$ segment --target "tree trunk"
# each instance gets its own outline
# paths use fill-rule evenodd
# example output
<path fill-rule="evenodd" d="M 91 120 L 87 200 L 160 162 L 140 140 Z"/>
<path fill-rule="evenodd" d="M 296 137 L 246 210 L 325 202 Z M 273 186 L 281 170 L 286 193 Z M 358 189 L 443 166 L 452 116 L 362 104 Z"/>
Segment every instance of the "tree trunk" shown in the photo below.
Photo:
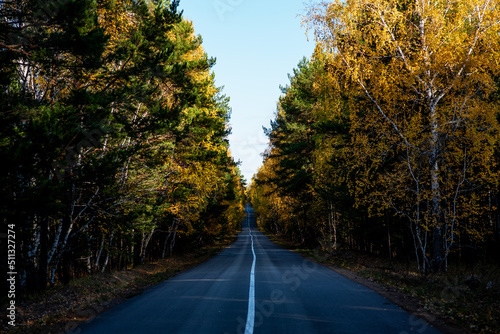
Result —
<path fill-rule="evenodd" d="M 145 260 L 147 249 L 147 247 L 155 231 L 156 226 L 154 226 L 152 230 L 143 242 L 144 242 L 144 245 L 142 247 L 142 251 L 141 256 L 140 263 L 143 264 Z"/>
<path fill-rule="evenodd" d="M 109 248 L 108 248 L 106 257 L 102 268 L 101 272 L 104 272 L 109 262 L 110 255 L 110 251 L 108 250 L 112 249 L 112 244 L 114 236 L 114 230 L 111 234 L 109 244 Z"/>
<path fill-rule="evenodd" d="M 62 233 L 63 225 L 63 219 L 61 219 L 59 223 L 52 247 L 48 253 L 47 251 L 46 258 L 47 266 L 51 262 L 53 257 L 56 253 L 57 249 L 59 246 L 59 240 Z M 48 231 L 48 227 L 47 225 L 47 229 L 45 233 L 49 232 Z M 47 239 L 44 241 L 47 242 Z M 44 246 L 47 247 L 47 245 Z"/>
<path fill-rule="evenodd" d="M 37 276 L 37 281 L 36 285 L 37 289 L 44 290 L 47 285 L 48 263 L 48 251 L 47 247 L 48 241 L 48 217 L 42 217 L 40 227 L 40 256 L 38 265 Z"/>
<path fill-rule="evenodd" d="M 338 216 L 338 215 L 333 208 L 331 212 L 331 213 L 333 216 L 333 250 L 336 250 L 338 246 L 337 232 Z"/>
<path fill-rule="evenodd" d="M 170 251 L 169 255 L 171 256 L 173 252 L 173 249 L 175 245 L 176 231 L 178 227 L 180 222 L 178 218 L 175 218 L 172 223 L 169 234 L 168 235 L 165 240 L 165 241 L 162 254 L 162 258 L 165 258 L 167 245 L 169 245 L 169 251 Z"/>
<path fill-rule="evenodd" d="M 105 239 L 103 235 L 99 251 L 98 252 L 95 263 L 95 267 L 98 268 L 99 268 L 99 263 L 103 248 L 104 248 L 104 245 Z"/>
<path fill-rule="evenodd" d="M 431 138 L 430 157 L 429 161 L 430 165 L 432 199 L 431 206 L 431 223 L 433 236 L 432 259 L 432 271 L 437 272 L 441 271 L 441 267 L 444 259 L 443 239 L 442 228 L 441 205 L 441 192 L 439 178 L 439 158 L 440 154 L 439 139 L 439 133 L 436 107 L 432 103 L 430 108 L 431 124 Z"/>
<path fill-rule="evenodd" d="M 392 251 L 391 238 L 390 225 L 390 221 L 386 215 L 385 220 L 386 218 L 387 232 L 387 239 L 388 237 L 387 244 L 388 248 L 389 264 L 390 268 L 392 265 Z"/>

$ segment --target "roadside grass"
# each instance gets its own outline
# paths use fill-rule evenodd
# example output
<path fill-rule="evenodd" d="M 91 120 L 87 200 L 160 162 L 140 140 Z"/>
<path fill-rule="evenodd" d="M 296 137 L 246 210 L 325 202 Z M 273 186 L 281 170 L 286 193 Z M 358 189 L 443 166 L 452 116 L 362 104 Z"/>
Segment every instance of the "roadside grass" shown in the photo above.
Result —
<path fill-rule="evenodd" d="M 42 333 L 46 334 L 67 333 L 77 333 L 76 328 L 84 322 L 89 320 L 108 309 L 119 304 L 128 299 L 140 294 L 146 289 L 160 283 L 213 257 L 235 240 L 235 236 L 231 236 L 211 246 L 207 246 L 188 253 L 158 260 L 125 270 L 108 273 L 101 273 L 75 279 L 67 285 L 57 285 L 42 292 L 26 296 L 16 304 L 17 312 L 16 327 L 12 327 L 3 322 L 0 328 L 0 332 L 16 333 Z"/>
<path fill-rule="evenodd" d="M 345 261 L 345 254 L 340 253 L 332 256 L 328 261 L 328 265 L 337 265 L 343 262 L 342 267 L 353 271 L 383 286 L 391 286 L 404 293 L 418 299 L 421 308 L 438 317 L 446 319 L 457 324 L 462 328 L 473 333 L 500 333 L 500 267 L 493 265 L 477 264 L 472 268 L 467 269 L 462 267 L 451 266 L 446 273 L 435 275 L 422 275 L 415 269 L 411 269 L 405 264 L 392 263 L 390 269 L 388 261 L 364 254 L 349 255 L 349 260 Z"/>
<path fill-rule="evenodd" d="M 500 266 L 496 264 L 484 264 L 478 263 L 472 268 L 450 266 L 445 274 L 423 275 L 418 272 L 417 268 L 402 262 L 392 261 L 361 252 L 339 250 L 329 253 L 318 250 L 305 249 L 298 245 L 288 242 L 277 236 L 268 235 L 272 241 L 287 249 L 295 251 L 315 261 L 333 269 L 338 268 L 346 269 L 385 288 L 392 288 L 404 296 L 398 300 L 410 302 L 410 300 L 416 301 L 418 312 L 425 312 L 444 323 L 461 329 L 465 332 L 491 334 L 500 334 Z M 403 303 L 402 307 L 408 309 Z"/>

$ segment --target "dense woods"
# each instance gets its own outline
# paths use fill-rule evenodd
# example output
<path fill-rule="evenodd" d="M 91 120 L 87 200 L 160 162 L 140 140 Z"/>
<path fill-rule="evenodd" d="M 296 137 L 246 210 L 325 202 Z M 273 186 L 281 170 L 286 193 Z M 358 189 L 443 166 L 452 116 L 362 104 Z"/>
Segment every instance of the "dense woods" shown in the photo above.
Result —
<path fill-rule="evenodd" d="M 348 249 L 364 251 L 409 262 L 424 273 L 446 271 L 450 262 L 472 265 L 478 262 L 498 261 L 500 246 L 499 130 L 500 112 L 499 94 L 500 9 L 498 1 L 481 0 L 465 1 L 350 0 L 322 2 L 311 6 L 303 22 L 315 35 L 316 49 L 311 60 L 302 60 L 289 78 L 291 83 L 283 88 L 275 119 L 266 131 L 270 141 L 263 165 L 252 181 L 250 193 L 261 227 L 308 247 L 321 245 L 324 250 Z"/>
<path fill-rule="evenodd" d="M 211 243 L 234 231 L 243 218 L 244 186 L 238 169 L 230 154 L 228 140 L 230 110 L 227 99 L 216 85 L 211 69 L 216 61 L 203 51 L 201 37 L 195 34 L 192 23 L 184 19 L 178 8 L 178 1 L 149 0 L 51 0 L 0 1 L 0 106 L 0 154 L 2 163 L 0 177 L 0 211 L 4 234 L 6 225 L 15 228 L 17 245 L 16 264 L 22 291 L 37 290 L 58 282 L 67 282 L 77 276 L 123 268 Z"/>

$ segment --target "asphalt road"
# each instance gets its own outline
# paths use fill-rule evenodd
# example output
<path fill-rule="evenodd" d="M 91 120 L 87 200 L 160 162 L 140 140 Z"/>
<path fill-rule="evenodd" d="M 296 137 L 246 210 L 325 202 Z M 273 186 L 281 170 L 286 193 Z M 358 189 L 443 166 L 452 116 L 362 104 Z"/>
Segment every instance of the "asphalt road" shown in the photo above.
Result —
<path fill-rule="evenodd" d="M 245 333 L 301 334 L 314 333 L 361 333 L 434 334 L 439 332 L 423 321 L 402 310 L 373 291 L 346 278 L 327 268 L 307 260 L 297 254 L 278 247 L 256 229 L 253 209 L 248 206 L 242 232 L 235 243 L 212 259 L 190 270 L 180 274 L 109 310 L 70 332 L 87 334 L 112 333 L 126 334 L 131 333 L 187 333 L 220 334 Z"/>

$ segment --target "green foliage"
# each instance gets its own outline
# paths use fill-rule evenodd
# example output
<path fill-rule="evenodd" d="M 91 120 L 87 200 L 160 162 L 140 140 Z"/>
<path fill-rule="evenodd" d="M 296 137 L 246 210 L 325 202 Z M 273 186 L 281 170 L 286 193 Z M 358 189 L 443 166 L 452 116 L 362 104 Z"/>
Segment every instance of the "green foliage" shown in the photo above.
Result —
<path fill-rule="evenodd" d="M 188 249 L 212 242 L 234 232 L 243 215 L 243 188 L 240 174 L 229 153 L 227 136 L 230 110 L 210 71 L 215 61 L 207 56 L 201 46 L 201 37 L 195 35 L 192 24 L 184 19 L 178 9 L 178 1 L 139 1 L 125 0 L 107 1 L 77 0 L 47 3 L 27 0 L 2 4 L 0 54 L 1 136 L 0 155 L 5 163 L 0 177 L 1 193 L 0 218 L 3 224 L 15 224 L 22 245 L 19 258 L 23 268 L 21 283 L 23 290 L 43 289 L 48 282 L 68 281 L 74 276 L 137 264 L 148 258 L 164 257 L 172 253 L 176 242 L 179 249 Z"/>

